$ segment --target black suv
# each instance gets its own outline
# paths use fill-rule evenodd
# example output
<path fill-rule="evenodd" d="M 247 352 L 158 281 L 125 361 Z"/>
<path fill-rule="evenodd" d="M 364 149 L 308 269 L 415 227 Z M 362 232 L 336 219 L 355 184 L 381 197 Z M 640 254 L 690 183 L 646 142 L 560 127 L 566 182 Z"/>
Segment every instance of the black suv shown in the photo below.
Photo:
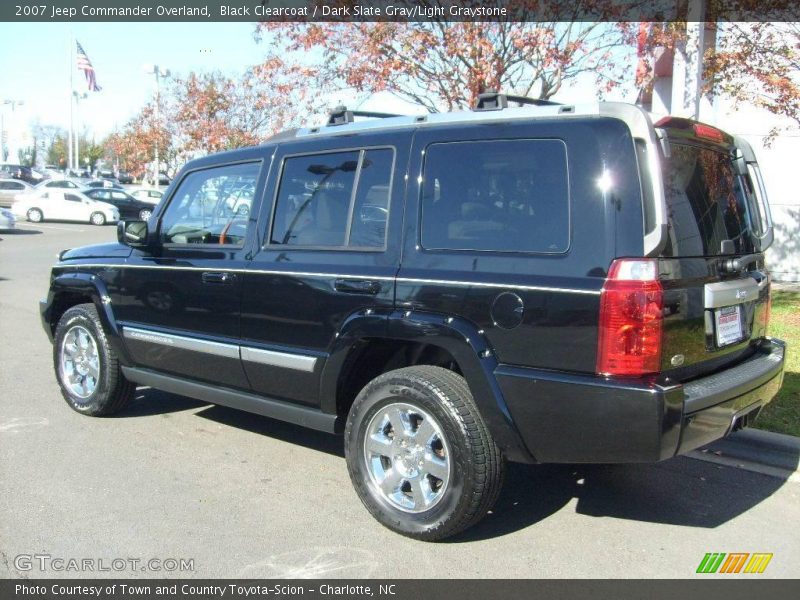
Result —
<path fill-rule="evenodd" d="M 259 146 L 205 157 L 186 164 L 149 220 L 120 223 L 117 242 L 65 251 L 53 269 L 49 294 L 41 307 L 45 331 L 54 341 L 55 371 L 65 399 L 74 410 L 89 415 L 111 415 L 124 407 L 140 384 L 343 435 L 347 465 L 354 486 L 369 511 L 388 528 L 421 540 L 443 539 L 477 522 L 498 498 L 506 459 L 530 463 L 623 463 L 659 461 L 689 451 L 747 425 L 780 389 L 785 345 L 766 336 L 770 307 L 770 282 L 762 254 L 773 238 L 768 206 L 754 153 L 746 142 L 707 125 L 673 117 L 653 123 L 646 112 L 626 104 L 507 106 L 524 100 L 489 93 L 474 111 L 418 117 L 333 112 L 328 126 L 285 132 Z"/>

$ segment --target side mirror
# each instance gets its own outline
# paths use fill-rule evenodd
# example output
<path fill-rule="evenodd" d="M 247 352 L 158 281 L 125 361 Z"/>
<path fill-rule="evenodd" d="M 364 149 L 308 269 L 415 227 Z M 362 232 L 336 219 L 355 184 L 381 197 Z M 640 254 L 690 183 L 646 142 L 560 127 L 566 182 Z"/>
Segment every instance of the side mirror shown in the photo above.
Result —
<path fill-rule="evenodd" d="M 136 248 L 146 247 L 148 244 L 148 227 L 146 221 L 133 220 L 129 221 L 120 221 L 117 225 L 117 236 L 119 243 Z"/>

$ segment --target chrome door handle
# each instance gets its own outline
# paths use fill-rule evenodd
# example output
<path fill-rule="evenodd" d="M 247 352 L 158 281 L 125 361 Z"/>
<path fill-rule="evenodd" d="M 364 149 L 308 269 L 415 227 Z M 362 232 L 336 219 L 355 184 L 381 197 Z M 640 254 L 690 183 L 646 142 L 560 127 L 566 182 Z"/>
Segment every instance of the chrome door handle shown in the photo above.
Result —
<path fill-rule="evenodd" d="M 348 279 L 336 279 L 334 283 L 335 290 L 341 292 L 354 294 L 377 295 L 381 290 L 381 285 L 379 281 Z"/>
<path fill-rule="evenodd" d="M 236 277 L 235 274 L 226 272 L 203 272 L 201 277 L 203 284 L 229 284 L 233 283 Z"/>

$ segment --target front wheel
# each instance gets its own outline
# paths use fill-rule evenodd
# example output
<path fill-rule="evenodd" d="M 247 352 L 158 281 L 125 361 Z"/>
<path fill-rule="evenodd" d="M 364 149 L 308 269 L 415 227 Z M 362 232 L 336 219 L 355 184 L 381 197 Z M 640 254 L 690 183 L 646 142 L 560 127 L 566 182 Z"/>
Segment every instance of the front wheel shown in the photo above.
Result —
<path fill-rule="evenodd" d="M 142 221 L 148 221 L 151 215 L 151 210 L 147 209 L 142 209 L 139 213 L 139 219 Z"/>
<path fill-rule="evenodd" d="M 90 217 L 90 221 L 93 225 L 100 226 L 105 225 L 106 221 L 106 218 L 104 214 L 100 212 L 94 212 Z"/>
<path fill-rule="evenodd" d="M 345 432 L 345 451 L 349 473 L 354 486 L 362 501 L 374 517 L 385 526 L 406 536 L 427 541 L 436 541 L 453 535 L 477 523 L 494 504 L 501 489 L 504 471 L 504 460 L 485 425 L 464 378 L 455 373 L 439 367 L 419 366 L 395 370 L 377 377 L 360 392 L 350 411 Z"/>
<path fill-rule="evenodd" d="M 116 355 L 107 340 L 95 306 L 91 304 L 81 304 L 68 309 L 59 321 L 55 334 L 53 359 L 58 382 L 63 396 L 72 409 L 83 414 L 94 416 L 104 416 L 114 414 L 123 408 L 134 395 L 135 385 L 124 378 Z"/>

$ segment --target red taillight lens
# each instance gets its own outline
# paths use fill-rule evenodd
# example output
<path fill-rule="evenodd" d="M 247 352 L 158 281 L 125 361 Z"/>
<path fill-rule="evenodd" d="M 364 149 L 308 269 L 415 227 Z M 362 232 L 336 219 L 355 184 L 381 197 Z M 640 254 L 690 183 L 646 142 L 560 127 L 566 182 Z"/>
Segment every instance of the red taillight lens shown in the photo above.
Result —
<path fill-rule="evenodd" d="M 637 376 L 660 372 L 663 314 L 663 289 L 658 277 L 658 266 L 656 260 L 642 259 L 622 259 L 613 262 L 601 294 L 598 344 L 597 373 L 606 375 Z"/>

